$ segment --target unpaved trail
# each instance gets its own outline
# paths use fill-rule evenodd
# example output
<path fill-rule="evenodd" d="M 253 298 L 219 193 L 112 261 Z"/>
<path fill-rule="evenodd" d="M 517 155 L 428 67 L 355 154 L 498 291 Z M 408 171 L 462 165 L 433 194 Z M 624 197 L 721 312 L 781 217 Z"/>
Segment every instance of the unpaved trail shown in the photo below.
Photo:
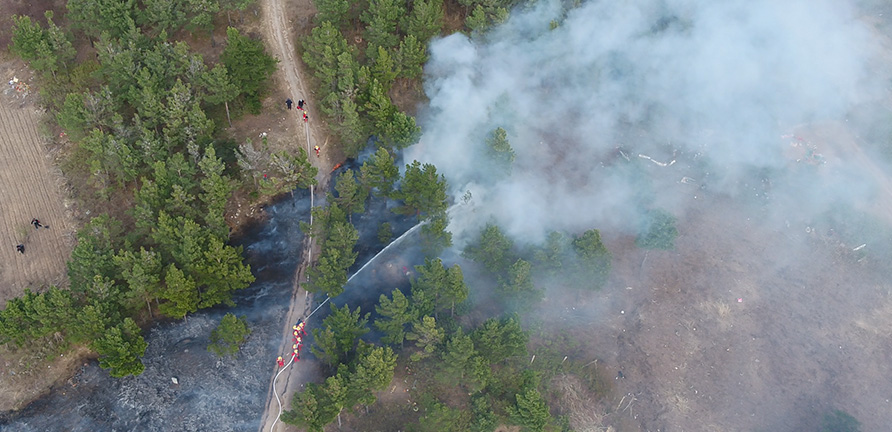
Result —
<path fill-rule="evenodd" d="M 21 295 L 24 289 L 30 287 L 35 290 L 51 285 L 66 285 L 66 265 L 72 246 L 70 231 L 73 225 L 68 221 L 65 211 L 59 176 L 54 171 L 37 128 L 41 114 L 32 104 L 4 95 L 0 99 L 0 235 L 4 239 L 0 246 L 0 308 L 4 308 L 7 299 Z M 30 225 L 31 218 L 36 218 L 50 228 L 36 229 Z M 25 253 L 21 254 L 16 251 L 16 244 L 25 245 Z"/>
<path fill-rule="evenodd" d="M 295 32 L 290 17 L 308 20 L 316 13 L 310 0 L 301 0 L 301 7 L 291 8 L 286 0 L 261 0 L 264 37 L 267 46 L 279 61 L 277 74 L 282 88 L 278 89 L 283 103 L 289 97 L 295 101 L 302 99 L 306 101 L 310 122 L 305 123 L 299 110 L 289 111 L 297 130 L 301 132 L 294 137 L 294 146 L 304 146 L 311 161 L 318 169 L 316 191 L 326 191 L 332 163 L 329 152 L 323 152 L 321 157 L 314 156 L 313 146 L 323 146 L 324 131 L 315 120 L 319 118 L 301 75 L 300 65 L 296 59 L 297 53 L 294 47 Z M 270 359 L 270 381 L 268 395 L 260 425 L 260 432 L 285 430 L 287 426 L 278 420 L 279 405 L 273 391 L 275 381 L 275 391 L 282 403 L 283 410 L 290 406 L 290 398 L 315 372 L 312 365 L 305 361 L 293 364 L 276 379 L 278 371 L 274 359 Z M 294 288 L 289 309 L 282 331 L 282 344 L 279 351 L 284 357 L 291 352 L 291 326 L 308 313 L 312 298 L 301 286 L 307 267 L 313 262 L 316 246 L 314 241 L 308 237 L 300 263 L 294 277 Z M 302 16 L 289 15 L 288 11 L 298 11 Z M 311 188 L 311 196 L 315 195 Z"/>

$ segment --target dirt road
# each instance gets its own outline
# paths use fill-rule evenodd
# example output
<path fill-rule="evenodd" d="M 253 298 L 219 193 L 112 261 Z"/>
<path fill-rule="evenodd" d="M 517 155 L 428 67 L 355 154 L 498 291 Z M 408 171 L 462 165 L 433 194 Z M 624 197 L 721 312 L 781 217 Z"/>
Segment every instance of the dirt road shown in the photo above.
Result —
<path fill-rule="evenodd" d="M 319 169 L 316 191 L 327 190 L 331 161 L 329 152 L 323 152 L 321 157 L 316 157 L 312 149 L 316 145 L 323 146 L 324 130 L 314 119 L 318 119 L 317 111 L 313 109 L 314 103 L 306 89 L 293 42 L 296 34 L 292 24 L 295 18 L 308 22 L 316 12 L 310 0 L 291 2 L 284 0 L 263 0 L 261 4 L 264 26 L 264 38 L 268 47 L 279 61 L 276 79 L 282 88 L 278 89 L 281 99 L 306 100 L 310 123 L 304 123 L 298 110 L 292 117 L 302 135 L 295 137 L 294 146 L 304 146 L 311 161 Z M 304 281 L 306 268 L 313 260 L 316 246 L 308 239 L 303 258 L 294 277 L 294 289 L 289 310 L 282 331 L 282 344 L 279 351 L 284 355 L 291 351 L 290 328 L 298 319 L 306 316 L 313 298 L 299 285 Z M 288 367 L 277 379 L 275 389 L 284 409 L 289 408 L 291 396 L 312 376 L 311 365 L 301 362 Z M 277 420 L 279 412 L 279 404 L 273 392 L 273 381 L 278 370 L 275 366 L 274 359 L 270 359 L 270 383 L 267 401 L 260 427 L 260 432 L 285 430 L 287 426 Z"/>
<path fill-rule="evenodd" d="M 55 173 L 54 168 L 37 128 L 42 113 L 18 91 L 6 82 L 13 76 L 5 73 L 3 93 L 0 97 L 0 204 L 0 236 L 4 240 L 0 245 L 0 308 L 4 308 L 7 299 L 18 296 L 28 287 L 38 290 L 49 285 L 66 285 L 66 263 L 72 247 L 71 229 L 74 225 L 67 219 L 61 187 L 61 177 Z M 31 218 L 37 218 L 49 228 L 36 229 L 30 225 Z M 16 251 L 16 244 L 24 245 L 25 253 L 21 254 Z M 11 73 L 15 71 L 8 66 L 1 69 Z"/>

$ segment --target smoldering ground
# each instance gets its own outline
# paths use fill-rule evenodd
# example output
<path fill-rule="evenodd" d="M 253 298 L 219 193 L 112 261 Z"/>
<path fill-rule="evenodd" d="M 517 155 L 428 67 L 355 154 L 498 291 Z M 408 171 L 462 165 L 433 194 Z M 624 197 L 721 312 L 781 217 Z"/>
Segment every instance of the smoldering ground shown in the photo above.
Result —
<path fill-rule="evenodd" d="M 637 400 L 634 410 L 611 413 L 610 424 L 650 430 L 815 430 L 824 411 L 840 407 L 861 419 L 868 431 L 891 423 L 884 395 L 892 388 L 877 384 L 887 372 L 883 312 L 890 309 L 886 241 L 892 219 L 888 162 L 882 157 L 889 138 L 889 15 L 888 6 L 874 1 L 707 2 L 646 0 L 634 2 L 588 1 L 572 9 L 557 1 L 540 1 L 513 11 L 510 21 L 482 36 L 453 35 L 433 42 L 425 72 L 429 104 L 419 115 L 424 132 L 420 144 L 409 149 L 407 158 L 435 164 L 446 176 L 456 197 L 472 192 L 470 207 L 450 214 L 458 250 L 474 238 L 487 222 L 495 221 L 519 243 L 539 243 L 550 230 L 578 234 L 589 228 L 600 228 L 614 255 L 612 279 L 600 294 L 562 296 L 550 288 L 538 319 L 577 328 L 608 367 L 623 367 L 628 378 L 618 382 L 618 391 Z M 651 209 L 664 209 L 678 217 L 679 235 L 674 252 L 646 251 L 634 247 L 634 237 Z M 505 128 L 517 156 L 510 174 L 505 174 L 487 154 L 485 139 L 497 127 Z"/>
<path fill-rule="evenodd" d="M 842 157 L 826 161 L 827 165 L 794 177 L 787 172 L 791 166 L 810 162 L 787 150 L 801 138 L 804 153 L 833 156 L 850 152 L 846 144 L 805 140 L 807 125 L 841 122 L 866 107 L 888 113 L 889 70 L 879 38 L 851 4 L 836 1 L 748 2 L 648 1 L 632 2 L 591 1 L 569 11 L 558 1 L 540 1 L 528 9 L 517 9 L 508 22 L 484 36 L 470 39 L 458 33 L 432 43 L 426 70 L 426 90 L 431 103 L 421 116 L 425 132 L 420 144 L 410 150 L 410 156 L 435 164 L 448 178 L 457 197 L 470 189 L 487 217 L 492 216 L 512 234 L 539 241 L 548 230 L 580 231 L 592 227 L 635 232 L 643 210 L 659 206 L 681 216 L 694 194 L 677 194 L 678 182 L 685 177 L 718 192 L 733 195 L 751 193 L 752 183 L 767 177 L 771 182 L 772 214 L 808 218 L 840 202 L 865 203 L 877 197 L 876 182 Z M 495 127 L 504 127 L 517 156 L 511 176 L 501 175 L 486 154 L 484 140 Z M 618 158 L 628 158 L 643 169 L 630 169 Z M 662 170 L 661 178 L 649 178 L 648 173 Z M 642 182 L 651 193 L 641 197 Z M 459 235 L 463 227 L 452 226 Z"/>

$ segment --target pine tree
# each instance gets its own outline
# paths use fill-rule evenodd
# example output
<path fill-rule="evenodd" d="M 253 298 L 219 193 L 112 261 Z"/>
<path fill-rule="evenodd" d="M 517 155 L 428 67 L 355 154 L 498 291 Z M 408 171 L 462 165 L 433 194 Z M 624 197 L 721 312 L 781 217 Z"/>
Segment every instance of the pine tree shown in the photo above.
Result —
<path fill-rule="evenodd" d="M 399 179 L 399 171 L 394 162 L 393 156 L 384 148 L 379 147 L 375 153 L 363 164 L 360 170 L 361 174 L 360 179 L 365 188 L 372 190 L 380 196 L 389 196 L 392 192 L 394 183 Z"/>
<path fill-rule="evenodd" d="M 231 313 L 227 313 L 221 320 L 220 324 L 211 332 L 208 350 L 220 357 L 224 357 L 228 355 L 234 355 L 238 353 L 241 346 L 251 332 L 247 324 L 247 320 L 246 316 L 238 317 Z"/>
<path fill-rule="evenodd" d="M 422 164 L 415 160 L 411 165 L 407 165 L 400 190 L 395 196 L 402 200 L 404 205 L 394 210 L 400 213 L 418 216 L 420 220 L 425 220 L 446 211 L 448 206 L 446 192 L 447 184 L 444 176 L 437 174 L 436 167 L 431 164 Z"/>
<path fill-rule="evenodd" d="M 470 336 L 465 334 L 460 326 L 457 330 L 445 344 L 445 348 L 441 355 L 443 362 L 443 366 L 450 375 L 464 380 L 465 374 L 472 366 L 471 362 L 476 353 L 473 342 Z"/>
<path fill-rule="evenodd" d="M 141 331 L 132 319 L 126 318 L 122 324 L 108 329 L 103 337 L 93 342 L 93 348 L 100 354 L 99 363 L 102 368 L 109 369 L 110 375 L 118 378 L 130 375 L 140 375 L 145 368 L 140 358 L 145 352 L 147 345 L 142 336 Z"/>
<path fill-rule="evenodd" d="M 184 274 L 184 272 L 177 268 L 175 264 L 170 264 L 165 273 L 164 284 L 159 297 L 166 301 L 162 303 L 159 308 L 161 313 L 172 318 L 178 319 L 183 318 L 188 314 L 198 310 L 199 296 L 195 281 L 191 277 Z"/>
<path fill-rule="evenodd" d="M 240 94 L 245 97 L 245 102 L 250 111 L 260 111 L 260 99 L 266 82 L 275 70 L 278 61 L 265 52 L 262 42 L 242 35 L 237 29 L 230 27 L 227 31 L 227 45 L 220 57 L 221 62 L 226 68 L 232 83 L 239 88 Z"/>
<path fill-rule="evenodd" d="M 362 13 L 360 17 L 363 22 L 367 24 L 365 31 L 365 38 L 368 42 L 368 49 L 366 53 L 370 58 L 374 59 L 378 53 L 378 47 L 382 47 L 387 50 L 396 48 L 399 41 L 399 37 L 397 31 L 397 27 L 400 20 L 405 14 L 405 10 L 402 3 L 396 0 L 370 0 L 368 8 Z"/>
<path fill-rule="evenodd" d="M 415 79 L 421 77 L 423 70 L 423 66 L 427 60 L 427 54 L 425 46 L 412 34 L 408 34 L 400 43 L 397 57 L 399 65 L 400 76 L 410 79 Z"/>
<path fill-rule="evenodd" d="M 439 34 L 442 30 L 444 17 L 443 0 L 417 0 L 413 2 L 412 10 L 407 19 L 406 30 L 407 35 L 416 38 L 421 45 L 425 45 L 431 38 Z"/>
<path fill-rule="evenodd" d="M 420 322 L 415 322 L 411 331 L 406 334 L 406 339 L 415 341 L 415 345 L 422 351 L 417 351 L 410 356 L 411 361 L 417 361 L 429 357 L 437 350 L 445 335 L 445 331 L 437 325 L 435 318 L 430 316 L 423 316 Z"/>
<path fill-rule="evenodd" d="M 407 297 L 398 289 L 392 290 L 392 299 L 388 299 L 383 293 L 379 298 L 379 303 L 376 307 L 376 311 L 381 317 L 375 320 L 374 326 L 386 334 L 382 339 L 383 343 L 402 346 L 405 336 L 405 325 L 415 319 Z"/>

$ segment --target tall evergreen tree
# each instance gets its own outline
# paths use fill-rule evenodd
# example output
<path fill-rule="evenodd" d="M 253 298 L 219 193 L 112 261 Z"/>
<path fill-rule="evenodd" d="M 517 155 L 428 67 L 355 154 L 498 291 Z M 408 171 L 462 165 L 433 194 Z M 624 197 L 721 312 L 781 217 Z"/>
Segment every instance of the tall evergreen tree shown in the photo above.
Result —
<path fill-rule="evenodd" d="M 386 334 L 382 339 L 383 343 L 402 346 L 405 338 L 405 326 L 414 320 L 414 315 L 408 299 L 399 289 L 392 290 L 392 298 L 388 299 L 383 293 L 379 298 L 379 303 L 376 307 L 376 311 L 381 317 L 374 321 L 374 326 Z"/>
<path fill-rule="evenodd" d="M 265 83 L 275 70 L 278 61 L 265 52 L 262 42 L 242 35 L 237 29 L 230 27 L 227 31 L 227 44 L 220 57 L 221 62 L 225 66 L 233 84 L 238 87 L 248 109 L 253 112 L 259 112 L 260 106 L 260 98 L 263 93 Z"/>

